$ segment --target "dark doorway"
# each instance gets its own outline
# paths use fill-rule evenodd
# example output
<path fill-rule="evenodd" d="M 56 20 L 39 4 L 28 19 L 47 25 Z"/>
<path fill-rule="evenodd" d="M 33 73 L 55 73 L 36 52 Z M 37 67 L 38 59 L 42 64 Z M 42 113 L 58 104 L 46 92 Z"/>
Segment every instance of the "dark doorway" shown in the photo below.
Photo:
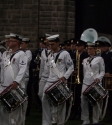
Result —
<path fill-rule="evenodd" d="M 112 0 L 74 0 L 76 1 L 75 8 L 75 30 L 76 38 L 80 38 L 81 35 L 83 31 L 87 29 L 88 28 L 92 28 L 96 29 L 97 33 L 98 32 L 109 34 L 112 34 Z"/>

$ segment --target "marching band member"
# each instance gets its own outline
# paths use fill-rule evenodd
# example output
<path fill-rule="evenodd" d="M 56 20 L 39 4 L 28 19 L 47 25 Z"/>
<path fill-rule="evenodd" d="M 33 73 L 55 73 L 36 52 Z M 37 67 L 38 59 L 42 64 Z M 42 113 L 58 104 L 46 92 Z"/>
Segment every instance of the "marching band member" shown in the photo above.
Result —
<path fill-rule="evenodd" d="M 39 77 L 40 81 L 39 82 L 39 90 L 38 94 L 41 100 L 42 100 L 43 90 L 46 83 L 47 79 L 49 76 L 49 67 L 48 63 L 49 57 L 51 53 L 51 51 L 49 47 L 49 42 L 46 38 L 45 41 L 44 41 L 46 45 L 46 48 L 42 51 L 41 56 L 41 61 L 40 66 Z M 45 36 L 48 37 L 48 36 L 49 35 Z"/>
<path fill-rule="evenodd" d="M 73 90 L 75 94 L 73 95 L 75 95 L 74 100 L 74 104 L 71 111 L 70 119 L 74 119 L 76 115 L 78 115 L 80 119 L 81 112 L 81 108 L 80 105 L 81 101 L 80 97 L 81 95 L 81 91 L 83 80 L 83 65 L 82 63 L 84 59 L 88 57 L 87 51 L 86 53 L 84 50 L 86 47 L 86 42 L 85 42 L 82 40 L 76 40 L 76 51 L 77 51 L 78 51 L 78 55 L 77 56 L 77 52 L 74 53 L 73 55 L 73 59 L 72 57 L 74 64 L 74 70 L 75 68 L 74 73 L 78 74 L 76 73 L 78 73 L 78 69 L 79 69 L 79 76 L 78 76 L 80 80 L 80 84 L 77 83 L 76 78 L 72 78 L 73 80 L 74 85 L 72 89 Z M 79 62 L 79 67 L 77 66 L 78 60 Z M 75 91 L 74 89 L 75 87 Z M 75 108 L 76 107 L 78 108 Z"/>
<path fill-rule="evenodd" d="M 34 68 L 34 73 L 33 84 L 34 94 L 35 94 L 38 105 L 37 106 L 40 111 L 41 111 L 41 101 L 38 95 L 39 87 L 39 72 L 40 68 L 41 56 L 42 51 L 45 49 L 45 42 L 44 44 L 45 37 L 39 37 L 38 39 L 39 45 L 39 49 L 37 49 L 34 53 L 32 59 L 33 57 L 32 61 L 33 59 L 33 62 L 31 62 L 33 70 Z"/>
<path fill-rule="evenodd" d="M 1 79 L 2 66 L 2 53 L 0 51 L 0 85 L 2 80 Z"/>
<path fill-rule="evenodd" d="M 81 106 L 82 110 L 81 115 L 81 120 L 83 120 L 83 125 L 91 123 L 90 122 L 89 117 L 89 113 L 88 100 L 83 94 L 83 93 L 88 86 L 89 86 L 94 82 L 103 84 L 102 83 L 102 81 L 101 83 L 103 77 L 105 73 L 105 67 L 104 62 L 102 58 L 103 57 L 97 56 L 94 55 L 96 54 L 95 51 L 96 53 L 95 44 L 93 43 L 87 43 L 87 50 L 90 57 L 89 57 L 85 59 L 84 58 L 83 64 L 83 68 L 84 76 L 82 88 L 81 101 Z M 94 124 L 99 122 L 99 114 L 100 112 L 97 105 L 96 105 L 94 106 L 93 107 L 93 117 L 92 119 Z"/>
<path fill-rule="evenodd" d="M 29 79 L 29 69 L 30 63 L 32 59 L 32 54 L 30 50 L 29 51 L 28 47 L 30 40 L 29 38 L 22 38 L 21 46 L 20 47 L 26 54 L 28 60 L 27 65 L 28 67 L 26 73 L 26 77 L 25 82 L 26 80 L 25 90 L 27 87 L 27 86 Z"/>
<path fill-rule="evenodd" d="M 4 73 L 3 75 L 4 77 L 2 85 L 0 87 L 0 92 L 1 92 L 8 87 L 8 86 L 12 84 L 14 90 L 15 89 L 19 86 L 24 90 L 25 88 L 25 75 L 27 68 L 27 58 L 25 53 L 21 50 L 20 51 L 20 46 L 22 39 L 18 35 L 11 33 L 10 35 L 10 39 L 9 48 L 12 49 L 11 55 L 8 60 L 6 65 L 6 63 L 5 62 L 4 69 Z M 14 111 L 10 113 L 8 113 L 3 105 L 1 103 L 0 108 L 0 124 L 3 125 L 13 125 L 11 124 L 19 125 L 24 124 L 25 120 L 23 114 L 21 113 L 22 111 L 22 105 L 19 107 Z"/>
<path fill-rule="evenodd" d="M 100 40 L 96 40 L 98 41 L 95 41 L 95 45 L 97 50 L 97 53 L 96 54 L 100 56 L 101 56 L 102 52 L 103 54 L 104 49 L 103 49 L 105 45 L 106 44 L 102 41 Z"/>
<path fill-rule="evenodd" d="M 10 42 L 9 38 L 10 40 L 10 35 L 5 35 L 6 49 L 5 53 L 4 51 L 2 55 L 2 59 L 1 62 L 2 60 L 1 67 L 1 83 L 3 83 L 4 75 L 3 76 L 4 72 L 4 65 L 7 65 L 8 61 L 9 57 L 10 59 L 11 53 L 11 49 L 9 47 Z"/>
<path fill-rule="evenodd" d="M 110 69 L 111 65 L 111 52 L 110 51 L 111 43 L 109 43 L 105 41 L 102 43 L 104 44 L 103 48 L 103 52 L 102 52 L 101 56 L 104 60 L 105 66 L 105 74 L 108 75 L 111 73 L 111 67 Z"/>
<path fill-rule="evenodd" d="M 30 65 L 32 58 L 32 53 L 28 48 L 29 42 L 30 44 L 30 39 L 28 38 L 22 38 L 22 42 L 20 47 L 26 54 L 28 63 L 27 61 L 27 67 L 28 67 L 26 71 L 25 86 L 25 92 L 27 93 L 28 97 L 28 103 L 27 101 L 23 104 L 24 106 L 23 105 L 24 109 L 24 113 L 23 111 L 24 115 L 24 116 L 29 114 L 30 113 L 32 98 L 32 93 L 31 95 L 32 91 L 32 82 L 33 74 L 32 76 L 33 73 L 31 68 Z M 27 112 L 26 110 L 27 108 Z"/>
<path fill-rule="evenodd" d="M 49 60 L 50 69 L 50 73 L 45 86 L 44 89 L 44 91 L 51 85 L 53 84 L 60 79 L 63 83 L 66 83 L 66 78 L 67 80 L 73 71 L 74 70 L 73 63 L 70 56 L 68 52 L 64 50 L 60 50 L 59 43 L 59 35 L 55 35 L 48 37 L 48 38 L 50 47 L 53 52 L 53 53 L 50 59 Z M 45 93 L 43 93 L 42 102 L 43 113 L 42 116 L 42 125 L 52 125 L 52 120 L 51 120 L 52 118 L 51 107 L 48 100 L 49 100 L 49 99 Z M 58 125 L 60 124 L 64 124 L 65 117 L 66 111 L 66 103 L 63 104 L 58 107 L 58 109 L 59 117 L 57 123 Z M 57 73 L 55 69 L 57 67 L 58 72 L 59 70 L 59 74 Z M 54 63 L 55 63 L 56 65 L 56 67 L 55 66 L 54 68 Z M 55 60 L 55 62 L 54 61 L 52 60 Z M 60 74 L 62 75 L 59 75 Z"/>
<path fill-rule="evenodd" d="M 112 52 L 110 52 L 111 42 L 109 41 L 104 40 L 106 41 L 104 41 L 105 47 L 104 45 L 103 50 L 104 52 L 102 54 L 102 58 L 104 58 L 105 66 L 105 76 L 110 76 L 108 75 L 112 74 Z M 109 116 L 109 121 L 107 122 L 112 123 L 112 91 L 109 91 L 109 97 L 108 102 Z"/>
<path fill-rule="evenodd" d="M 65 44 L 64 43 L 60 43 L 60 49 L 65 49 Z"/>
<path fill-rule="evenodd" d="M 64 41 L 65 49 L 66 51 L 70 53 L 72 51 L 71 47 L 71 43 L 70 40 L 66 40 Z"/>
<path fill-rule="evenodd" d="M 70 39 L 72 52 L 75 53 L 76 51 L 76 46 L 77 40 L 74 38 L 72 38 Z"/>

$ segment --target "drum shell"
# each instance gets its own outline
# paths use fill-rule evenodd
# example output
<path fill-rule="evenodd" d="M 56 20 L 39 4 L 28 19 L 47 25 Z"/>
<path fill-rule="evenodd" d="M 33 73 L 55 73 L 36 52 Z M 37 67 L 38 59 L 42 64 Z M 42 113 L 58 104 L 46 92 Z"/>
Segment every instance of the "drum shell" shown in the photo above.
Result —
<path fill-rule="evenodd" d="M 51 105 L 57 106 L 62 104 L 72 96 L 72 92 L 67 88 L 69 87 L 67 87 L 60 81 L 57 82 L 53 84 L 47 89 L 46 90 L 45 92 L 49 98 L 51 103 L 53 104 Z"/>
<path fill-rule="evenodd" d="M 93 82 L 92 85 L 89 86 L 83 93 L 83 95 L 85 95 L 91 104 L 93 106 L 97 104 L 98 103 L 99 103 L 108 95 L 108 91 L 104 89 L 101 85 L 102 84 L 100 84 Z"/>
<path fill-rule="evenodd" d="M 2 104 L 6 109 L 8 112 L 11 112 L 15 110 L 27 100 L 27 95 L 22 91 L 23 90 L 18 87 L 17 89 L 12 89 L 12 85 L 11 85 L 9 86 L 1 93 L 0 94 L 0 100 Z"/>

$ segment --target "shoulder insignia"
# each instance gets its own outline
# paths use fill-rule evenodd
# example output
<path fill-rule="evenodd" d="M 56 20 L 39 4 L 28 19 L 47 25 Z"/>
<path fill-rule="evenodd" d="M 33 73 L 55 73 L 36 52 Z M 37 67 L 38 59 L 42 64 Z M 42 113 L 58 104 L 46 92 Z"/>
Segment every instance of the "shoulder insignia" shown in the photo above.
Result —
<path fill-rule="evenodd" d="M 27 64 L 22 60 L 20 64 L 23 65 Z"/>

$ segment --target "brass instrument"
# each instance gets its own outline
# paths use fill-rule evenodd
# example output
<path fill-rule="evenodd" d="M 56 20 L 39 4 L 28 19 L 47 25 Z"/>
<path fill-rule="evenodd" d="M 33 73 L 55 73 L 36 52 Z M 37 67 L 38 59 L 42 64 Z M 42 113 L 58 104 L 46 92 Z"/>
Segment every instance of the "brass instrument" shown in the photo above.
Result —
<path fill-rule="evenodd" d="M 40 64 L 39 63 L 41 59 L 41 58 L 39 54 L 38 53 L 34 61 L 36 64 Z"/>
<path fill-rule="evenodd" d="M 75 81 L 75 84 L 81 84 L 79 76 L 80 74 L 80 55 L 78 51 L 77 49 L 76 54 L 76 69 L 77 71 L 75 79 L 76 77 Z"/>
<path fill-rule="evenodd" d="M 85 30 L 82 34 L 80 38 L 82 40 L 86 42 L 89 42 L 87 41 L 94 43 L 98 38 L 98 34 L 96 30 L 92 28 L 89 28 Z"/>
<path fill-rule="evenodd" d="M 39 71 L 40 69 L 39 70 L 40 66 L 39 67 L 41 59 L 41 58 L 39 54 L 38 53 L 34 61 L 37 65 L 36 69 L 34 71 L 34 76 L 38 76 Z"/>

